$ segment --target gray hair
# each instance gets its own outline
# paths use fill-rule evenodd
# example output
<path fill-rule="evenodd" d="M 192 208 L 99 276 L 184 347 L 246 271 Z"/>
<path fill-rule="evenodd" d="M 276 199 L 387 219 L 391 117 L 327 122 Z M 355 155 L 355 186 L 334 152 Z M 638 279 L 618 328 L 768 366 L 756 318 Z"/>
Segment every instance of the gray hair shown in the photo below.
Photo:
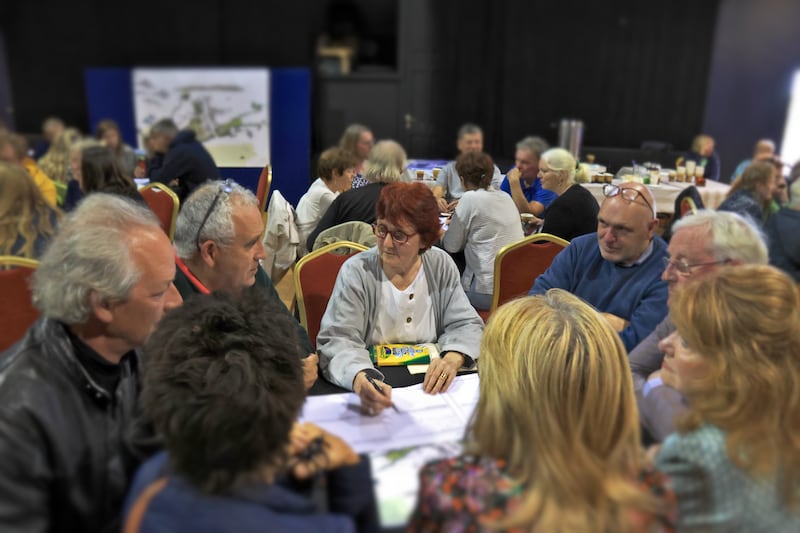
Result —
<path fill-rule="evenodd" d="M 483 131 L 480 126 L 473 123 L 464 123 L 459 129 L 457 134 L 457 138 L 460 139 L 466 135 L 473 134 L 477 133 L 483 135 Z"/>
<path fill-rule="evenodd" d="M 800 209 L 800 179 L 796 178 L 792 182 L 789 188 L 790 198 L 789 207 L 796 209 Z M 799 165 L 795 165 L 795 169 L 799 167 Z M 793 171 L 795 170 L 793 167 Z"/>
<path fill-rule="evenodd" d="M 385 140 L 377 142 L 370 152 L 369 156 L 365 162 L 363 175 L 365 179 L 371 183 L 392 183 L 404 181 L 405 170 L 407 165 L 407 156 L 405 151 L 401 145 L 395 141 L 391 140 Z"/>
<path fill-rule="evenodd" d="M 764 237 L 760 230 L 744 217 L 733 212 L 707 210 L 703 209 L 692 215 L 684 217 L 677 221 L 673 227 L 673 235 L 680 230 L 690 228 L 700 228 L 706 230 L 710 241 L 706 249 L 718 260 L 736 260 L 746 264 L 768 264 L 768 253 Z"/>
<path fill-rule="evenodd" d="M 130 252 L 130 237 L 134 229 L 148 229 L 161 232 L 159 221 L 151 211 L 124 197 L 101 193 L 94 193 L 83 199 L 74 212 L 68 215 L 42 258 L 33 278 L 33 303 L 45 317 L 61 321 L 67 324 L 81 324 L 86 322 L 92 313 L 93 302 L 91 298 L 92 293 L 97 293 L 101 302 L 125 301 L 141 276 Z"/>
<path fill-rule="evenodd" d="M 184 260 L 192 258 L 198 251 L 198 243 L 210 239 L 219 245 L 224 246 L 232 244 L 235 237 L 234 227 L 232 217 L 232 205 L 252 206 L 259 208 L 258 200 L 251 191 L 230 180 L 209 182 L 197 188 L 184 202 L 177 218 L 173 244 L 179 257 Z M 197 233 L 216 196 L 220 195 L 214 208 L 203 225 L 202 230 L 199 237 Z"/>
<path fill-rule="evenodd" d="M 527 150 L 535 154 L 539 158 L 541 157 L 542 153 L 549 149 L 549 145 L 543 138 L 536 136 L 527 136 L 516 144 L 516 150 Z"/>
<path fill-rule="evenodd" d="M 158 121 L 152 125 L 149 131 L 148 135 L 159 134 L 164 134 L 170 138 L 174 138 L 177 134 L 179 130 L 176 124 L 173 120 L 168 118 L 165 118 Z"/>
<path fill-rule="evenodd" d="M 356 144 L 358 141 L 361 134 L 365 132 L 372 132 L 366 125 L 355 123 L 347 126 L 340 139 L 339 143 L 339 147 L 351 154 L 356 154 Z"/>
<path fill-rule="evenodd" d="M 545 161 L 550 169 L 561 172 L 565 172 L 567 178 L 566 182 L 570 185 L 575 184 L 576 161 L 570 152 L 562 148 L 551 148 L 543 153 L 540 157 L 540 161 Z"/>

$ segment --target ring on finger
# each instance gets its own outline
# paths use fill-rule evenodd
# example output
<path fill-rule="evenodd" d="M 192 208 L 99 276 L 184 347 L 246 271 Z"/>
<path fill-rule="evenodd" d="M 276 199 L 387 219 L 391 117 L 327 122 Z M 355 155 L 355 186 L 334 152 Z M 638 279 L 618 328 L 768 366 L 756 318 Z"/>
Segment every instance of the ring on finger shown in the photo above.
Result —
<path fill-rule="evenodd" d="M 438 379 L 441 380 L 447 380 L 448 376 L 448 374 L 447 373 L 443 371 L 440 375 Z"/>

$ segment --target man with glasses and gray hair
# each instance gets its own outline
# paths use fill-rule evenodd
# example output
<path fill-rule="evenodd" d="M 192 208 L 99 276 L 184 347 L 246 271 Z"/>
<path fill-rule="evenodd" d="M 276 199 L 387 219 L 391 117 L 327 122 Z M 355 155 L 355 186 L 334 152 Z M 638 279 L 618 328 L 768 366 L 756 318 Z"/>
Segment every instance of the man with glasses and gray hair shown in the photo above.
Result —
<path fill-rule="evenodd" d="M 47 531 L 66 530 L 92 532 L 119 530 L 119 515 L 134 463 L 124 444 L 136 410 L 139 388 L 140 361 L 136 350 L 145 343 L 166 311 L 179 306 L 181 301 L 173 283 L 175 269 L 173 249 L 154 214 L 120 196 L 96 193 L 84 199 L 60 227 L 34 274 L 33 301 L 42 316 L 18 343 L 0 357 L 0 531 Z"/>
<path fill-rule="evenodd" d="M 766 264 L 768 259 L 767 248 L 760 232 L 750 221 L 733 212 L 700 210 L 697 214 L 681 218 L 675 225 L 664 262 L 662 278 L 668 285 L 669 295 L 684 282 L 713 272 L 721 265 Z M 660 442 L 675 430 L 674 417 L 685 409 L 681 393 L 661 383 L 660 370 L 664 356 L 659 347 L 659 342 L 674 332 L 676 328 L 667 316 L 649 335 L 630 352 L 629 356 L 642 425 L 653 440 Z"/>
<path fill-rule="evenodd" d="M 216 291 L 237 295 L 247 290 L 263 290 L 267 299 L 274 301 L 275 307 L 291 317 L 297 327 L 298 343 L 298 356 L 303 358 L 306 389 L 310 388 L 316 380 L 318 359 L 307 334 L 282 302 L 272 282 L 260 264 L 267 257 L 262 241 L 264 226 L 258 201 L 252 192 L 229 180 L 212 182 L 202 185 L 191 194 L 183 204 L 177 219 L 174 244 L 177 255 L 176 261 L 178 268 L 175 280 L 175 286 L 184 298 L 197 294 L 207 294 Z"/>
<path fill-rule="evenodd" d="M 577 237 L 557 255 L 548 269 L 535 282 L 529 294 L 542 294 L 551 288 L 559 288 L 569 291 L 595 307 L 620 334 L 621 338 L 628 351 L 637 345 L 666 316 L 667 284 L 660 279 L 667 245 L 656 233 L 658 223 L 654 198 L 646 186 L 636 183 L 624 183 L 620 185 L 607 185 L 604 189 L 605 198 L 598 213 L 598 232 Z"/>

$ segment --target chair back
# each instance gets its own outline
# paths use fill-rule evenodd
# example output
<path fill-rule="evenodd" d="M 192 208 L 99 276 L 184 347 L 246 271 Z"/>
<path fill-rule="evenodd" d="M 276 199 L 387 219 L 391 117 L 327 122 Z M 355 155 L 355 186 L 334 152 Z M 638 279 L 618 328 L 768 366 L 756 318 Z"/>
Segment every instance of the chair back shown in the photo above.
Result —
<path fill-rule="evenodd" d="M 178 196 L 167 186 L 161 183 L 155 182 L 147 185 L 139 191 L 142 196 L 149 207 L 155 214 L 159 220 L 162 228 L 172 242 L 174 236 L 175 226 L 180 204 Z"/>
<path fill-rule="evenodd" d="M 548 233 L 540 233 L 531 235 L 504 247 L 499 251 L 495 259 L 494 270 L 493 300 L 490 312 L 494 311 L 499 306 L 519 296 L 528 294 L 538 276 L 545 272 L 555 257 L 559 253 L 568 245 L 569 241 Z"/>
<path fill-rule="evenodd" d="M 661 236 L 668 243 L 671 239 L 672 231 L 675 222 L 687 215 L 692 214 L 696 214 L 698 210 L 704 208 L 704 204 L 701 196 L 696 186 L 690 185 L 678 194 L 675 200 L 674 207 L 674 215 L 668 227 Z"/>
<path fill-rule="evenodd" d="M 272 172 L 271 165 L 268 164 L 263 168 L 258 181 L 256 192 L 256 197 L 258 200 L 260 210 L 263 214 L 266 208 L 271 187 L 272 177 Z"/>
<path fill-rule="evenodd" d="M 310 252 L 298 261 L 294 269 L 294 282 L 299 314 L 301 323 L 306 330 L 313 346 L 316 350 L 316 340 L 320 328 L 320 324 L 333 290 L 338 272 L 344 262 L 355 254 L 369 249 L 357 243 L 346 241 L 340 241 Z"/>
<path fill-rule="evenodd" d="M 0 292 L 2 296 L 0 308 L 0 354 L 6 350 L 23 337 L 28 328 L 38 319 L 40 313 L 33 305 L 31 296 L 30 281 L 31 276 L 38 266 L 38 261 L 31 259 L 9 256 L 0 256 Z"/>
<path fill-rule="evenodd" d="M 316 250 L 333 243 L 341 241 L 346 241 L 355 242 L 367 247 L 374 247 L 377 243 L 377 238 L 374 233 L 370 224 L 362 221 L 351 221 L 333 226 L 319 233 L 312 248 Z"/>

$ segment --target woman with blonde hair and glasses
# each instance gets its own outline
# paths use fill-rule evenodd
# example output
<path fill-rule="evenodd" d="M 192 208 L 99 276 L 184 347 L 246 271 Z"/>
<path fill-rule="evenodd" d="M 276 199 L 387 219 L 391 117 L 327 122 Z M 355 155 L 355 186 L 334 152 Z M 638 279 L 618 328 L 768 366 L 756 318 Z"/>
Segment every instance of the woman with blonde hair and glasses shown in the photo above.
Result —
<path fill-rule="evenodd" d="M 492 531 L 497 530 L 559 532 L 671 531 L 671 496 L 661 476 L 644 468 L 638 417 L 626 351 L 618 335 L 595 310 L 575 296 L 559 289 L 551 289 L 545 294 L 518 299 L 501 306 L 489 319 L 481 344 L 480 397 L 466 436 L 465 455 L 428 464 L 422 471 L 419 498 L 409 531 Z"/>
<path fill-rule="evenodd" d="M 659 344 L 665 355 L 661 373 L 663 382 L 681 392 L 687 400 L 688 412 L 677 420 L 677 432 L 666 438 L 655 464 L 671 478 L 679 503 L 680 529 L 688 531 L 800 531 L 800 297 L 794 281 L 776 268 L 763 265 L 740 265 L 722 268 L 699 279 L 685 282 L 670 298 L 670 316 L 677 330 Z"/>
<path fill-rule="evenodd" d="M 22 167 L 10 163 L 0 162 L 0 255 L 11 255 L 34 259 L 38 259 L 55 233 L 60 213 L 48 203 L 32 179 Z"/>

